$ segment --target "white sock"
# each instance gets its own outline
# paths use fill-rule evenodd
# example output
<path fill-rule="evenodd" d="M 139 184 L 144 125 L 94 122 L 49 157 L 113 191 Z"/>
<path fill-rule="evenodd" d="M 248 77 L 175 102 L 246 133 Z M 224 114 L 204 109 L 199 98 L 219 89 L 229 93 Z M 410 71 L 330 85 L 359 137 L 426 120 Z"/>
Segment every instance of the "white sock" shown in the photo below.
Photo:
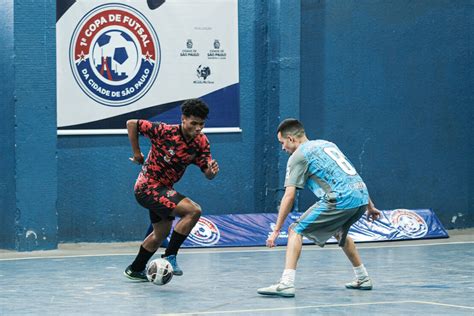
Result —
<path fill-rule="evenodd" d="M 368 277 L 368 273 L 364 265 L 362 263 L 361 265 L 357 267 L 353 267 L 353 269 L 357 279 L 363 279 L 367 277 Z"/>
<path fill-rule="evenodd" d="M 294 285 L 295 279 L 296 270 L 292 269 L 285 269 L 283 272 L 281 279 L 281 282 L 286 284 L 289 285 Z"/>

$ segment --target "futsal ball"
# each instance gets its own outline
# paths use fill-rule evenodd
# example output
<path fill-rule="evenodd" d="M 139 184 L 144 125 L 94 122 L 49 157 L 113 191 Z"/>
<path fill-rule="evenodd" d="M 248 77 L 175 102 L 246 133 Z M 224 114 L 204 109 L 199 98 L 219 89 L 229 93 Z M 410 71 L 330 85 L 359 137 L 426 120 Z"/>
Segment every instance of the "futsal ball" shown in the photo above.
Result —
<path fill-rule="evenodd" d="M 173 269 L 170 263 L 164 259 L 160 258 L 151 261 L 147 266 L 146 271 L 146 275 L 149 281 L 156 285 L 164 285 L 170 282 L 173 276 Z"/>

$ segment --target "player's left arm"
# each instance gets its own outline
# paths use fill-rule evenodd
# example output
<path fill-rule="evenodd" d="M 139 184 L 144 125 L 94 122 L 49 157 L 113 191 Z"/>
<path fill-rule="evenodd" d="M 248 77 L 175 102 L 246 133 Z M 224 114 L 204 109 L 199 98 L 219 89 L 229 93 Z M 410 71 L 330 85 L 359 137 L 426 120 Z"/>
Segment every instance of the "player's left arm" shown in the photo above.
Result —
<path fill-rule="evenodd" d="M 216 160 L 212 159 L 209 141 L 205 135 L 200 138 L 199 145 L 199 151 L 197 156 L 194 161 L 195 164 L 200 167 L 201 170 L 204 174 L 207 179 L 212 180 L 218 174 L 219 170 L 219 166 Z"/>
<path fill-rule="evenodd" d="M 375 206 L 373 202 L 369 196 L 369 199 L 367 209 L 367 220 L 370 221 L 374 221 L 378 219 L 380 217 L 381 213 Z"/>
<path fill-rule="evenodd" d="M 268 238 L 266 242 L 267 247 L 271 248 L 276 246 L 275 241 L 278 237 L 285 221 L 288 215 L 291 211 L 295 200 L 296 194 L 296 190 L 297 190 L 295 186 L 287 186 L 283 197 L 281 201 L 279 210 L 276 224 L 272 233 Z"/>
<path fill-rule="evenodd" d="M 208 163 L 207 167 L 204 172 L 204 176 L 205 175 L 207 179 L 211 180 L 218 174 L 219 170 L 219 166 L 216 160 L 210 160 Z"/>

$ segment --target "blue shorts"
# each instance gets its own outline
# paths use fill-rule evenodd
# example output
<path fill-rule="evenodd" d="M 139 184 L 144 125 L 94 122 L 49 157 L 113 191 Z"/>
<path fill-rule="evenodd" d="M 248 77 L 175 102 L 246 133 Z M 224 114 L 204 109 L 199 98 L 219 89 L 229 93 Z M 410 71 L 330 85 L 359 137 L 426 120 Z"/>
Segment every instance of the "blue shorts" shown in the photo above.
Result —
<path fill-rule="evenodd" d="M 335 204 L 328 203 L 327 201 L 319 201 L 313 205 L 289 227 L 297 233 L 312 240 L 318 245 L 323 247 L 329 238 L 337 235 L 339 238 L 339 246 L 343 247 L 350 227 L 367 211 L 367 205 L 364 205 L 349 209 L 337 209 L 330 207 Z"/>

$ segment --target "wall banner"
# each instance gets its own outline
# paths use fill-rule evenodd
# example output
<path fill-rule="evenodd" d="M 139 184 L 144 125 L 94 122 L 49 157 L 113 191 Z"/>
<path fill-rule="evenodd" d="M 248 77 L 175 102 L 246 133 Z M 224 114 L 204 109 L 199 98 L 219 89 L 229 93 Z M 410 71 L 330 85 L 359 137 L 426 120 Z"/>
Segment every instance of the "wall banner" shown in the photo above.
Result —
<path fill-rule="evenodd" d="M 125 133 L 125 121 L 131 118 L 146 119 L 174 124 L 180 122 L 180 105 L 182 101 L 191 98 L 202 98 L 210 106 L 210 114 L 206 126 L 208 131 L 239 131 L 239 81 L 237 0 L 135 0 L 117 1 L 95 0 L 57 0 L 56 44 L 57 50 L 57 119 L 58 135 L 87 134 L 112 134 Z"/>
<path fill-rule="evenodd" d="M 207 215 L 202 216 L 184 243 L 182 247 L 222 247 L 245 246 L 264 246 L 268 237 L 276 222 L 277 218 L 277 213 L 260 213 L 258 214 L 218 215 Z M 350 228 L 349 235 L 357 242 L 365 242 L 420 239 L 443 238 L 449 237 L 447 232 L 433 211 L 429 209 L 410 210 L 406 209 L 385 210 L 376 222 L 367 222 L 365 215 Z M 302 213 L 290 213 L 286 220 L 277 241 L 277 245 L 286 245 L 288 237 L 288 228 Z M 314 244 L 310 239 L 303 238 L 304 244 Z M 327 243 L 336 243 L 336 239 L 332 238 Z"/>

